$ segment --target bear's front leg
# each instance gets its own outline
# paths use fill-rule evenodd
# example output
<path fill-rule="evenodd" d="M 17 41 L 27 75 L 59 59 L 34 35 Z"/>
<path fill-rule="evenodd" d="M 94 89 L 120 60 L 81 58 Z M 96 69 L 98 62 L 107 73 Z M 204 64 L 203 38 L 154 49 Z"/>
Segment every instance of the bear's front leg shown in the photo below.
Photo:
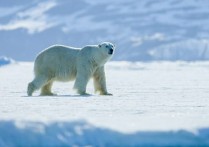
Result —
<path fill-rule="evenodd" d="M 83 95 L 89 95 L 87 92 L 86 94 L 86 90 L 87 84 L 90 78 L 90 75 L 86 73 L 84 73 L 80 72 L 82 73 L 77 73 L 76 79 L 74 85 L 73 89 L 75 89 L 78 94 Z"/>
<path fill-rule="evenodd" d="M 112 94 L 107 92 L 106 83 L 106 79 L 105 75 L 104 66 L 98 68 L 97 69 L 94 73 L 93 78 L 94 83 L 95 93 L 99 93 L 101 95 L 112 95 Z"/>

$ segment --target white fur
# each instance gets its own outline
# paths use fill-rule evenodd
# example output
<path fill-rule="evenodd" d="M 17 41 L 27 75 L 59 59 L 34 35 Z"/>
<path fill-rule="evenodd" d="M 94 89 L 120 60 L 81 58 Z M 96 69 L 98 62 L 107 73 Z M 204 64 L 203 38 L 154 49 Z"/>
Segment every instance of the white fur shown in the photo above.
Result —
<path fill-rule="evenodd" d="M 114 47 L 111 43 L 105 42 L 99 45 L 92 45 L 86 46 L 82 48 L 77 48 L 59 45 L 55 45 L 50 47 L 43 51 L 37 56 L 35 60 L 34 69 L 35 77 L 33 81 L 28 84 L 28 95 L 31 96 L 35 90 L 41 89 L 41 95 L 53 95 L 51 88 L 54 81 L 70 81 L 75 80 L 74 89 L 80 94 L 86 94 L 86 88 L 88 81 L 92 76 L 94 81 L 95 92 L 99 92 L 99 94 L 104 95 L 108 95 L 106 87 L 106 81 L 105 76 L 104 65 L 113 55 L 108 53 L 111 48 L 114 49 Z"/>

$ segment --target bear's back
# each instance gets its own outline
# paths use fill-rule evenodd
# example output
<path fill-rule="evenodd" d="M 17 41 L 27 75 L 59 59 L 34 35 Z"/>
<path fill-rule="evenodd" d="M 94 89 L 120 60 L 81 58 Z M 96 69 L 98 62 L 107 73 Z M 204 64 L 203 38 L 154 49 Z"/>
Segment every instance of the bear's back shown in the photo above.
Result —
<path fill-rule="evenodd" d="M 55 55 L 60 55 L 69 54 L 69 56 L 73 56 L 77 54 L 80 50 L 80 48 L 76 48 L 68 46 L 60 45 L 55 45 L 51 46 L 40 53 L 38 56 L 42 54 L 54 55 L 57 54 Z"/>
<path fill-rule="evenodd" d="M 34 68 L 35 74 L 49 72 L 53 74 L 54 75 L 58 75 L 61 73 L 70 73 L 75 71 L 76 59 L 78 52 L 79 54 L 80 49 L 61 45 L 54 45 L 48 48 L 43 51 L 36 57 L 35 64 Z"/>
<path fill-rule="evenodd" d="M 80 50 L 79 48 L 75 48 L 61 45 L 53 45 L 39 53 L 37 57 L 36 56 L 36 61 L 34 62 L 40 61 L 38 60 L 42 60 L 42 62 L 46 61 L 55 60 L 59 61 L 64 60 L 69 60 L 67 59 L 73 60 L 71 59 L 76 58 L 77 55 Z"/>

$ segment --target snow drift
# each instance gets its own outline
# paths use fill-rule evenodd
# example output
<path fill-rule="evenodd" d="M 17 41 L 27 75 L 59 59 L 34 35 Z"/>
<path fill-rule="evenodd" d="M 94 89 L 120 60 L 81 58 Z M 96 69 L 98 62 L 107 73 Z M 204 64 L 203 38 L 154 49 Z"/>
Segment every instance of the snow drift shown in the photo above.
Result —
<path fill-rule="evenodd" d="M 56 122 L 48 124 L 37 122 L 26 122 L 4 121 L 0 121 L 0 147 L 13 146 L 50 146 L 110 146 L 148 146 L 209 146 L 209 128 L 205 128 L 197 130 L 193 132 L 189 132 L 184 130 L 162 132 L 164 131 L 143 131 L 131 133 L 123 133 L 108 129 L 97 127 L 90 124 L 84 121 L 64 122 Z"/>
<path fill-rule="evenodd" d="M 209 40 L 185 40 L 187 41 L 182 41 L 171 43 L 167 45 L 163 45 L 152 49 L 149 51 L 149 54 L 152 60 L 167 60 L 174 61 L 178 60 L 191 61 L 208 60 L 209 58 Z"/>
<path fill-rule="evenodd" d="M 14 63 L 14 60 L 10 58 L 6 57 L 0 57 L 0 66 L 6 65 L 9 64 Z"/>

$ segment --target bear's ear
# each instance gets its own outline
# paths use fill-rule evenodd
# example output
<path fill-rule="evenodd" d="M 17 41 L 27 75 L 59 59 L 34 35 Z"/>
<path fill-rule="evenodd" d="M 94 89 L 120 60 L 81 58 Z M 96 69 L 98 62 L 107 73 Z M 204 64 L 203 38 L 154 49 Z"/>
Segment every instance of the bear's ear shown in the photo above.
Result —
<path fill-rule="evenodd" d="M 114 49 L 116 46 L 114 43 L 113 45 Z"/>
<path fill-rule="evenodd" d="M 101 44 L 99 44 L 98 47 L 101 48 Z"/>

